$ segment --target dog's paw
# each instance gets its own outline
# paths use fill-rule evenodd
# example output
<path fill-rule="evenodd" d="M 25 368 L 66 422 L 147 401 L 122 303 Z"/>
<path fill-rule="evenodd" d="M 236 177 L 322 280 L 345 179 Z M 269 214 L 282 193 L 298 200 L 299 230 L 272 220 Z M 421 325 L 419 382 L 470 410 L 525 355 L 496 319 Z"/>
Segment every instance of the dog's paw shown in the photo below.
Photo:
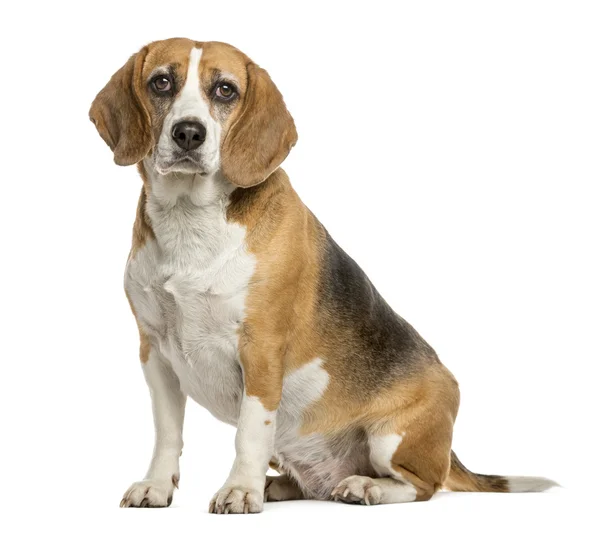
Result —
<path fill-rule="evenodd" d="M 381 488 L 374 483 L 373 479 L 368 477 L 355 475 L 343 479 L 332 492 L 331 496 L 334 500 L 349 503 L 355 503 L 369 505 L 380 504 L 382 495 Z"/>
<path fill-rule="evenodd" d="M 169 507 L 172 501 L 174 488 L 177 487 L 178 479 L 174 475 L 171 479 L 165 480 L 150 479 L 133 483 L 125 493 L 119 507 L 126 508 L 130 507 L 139 508 Z"/>
<path fill-rule="evenodd" d="M 253 488 L 250 488 L 227 484 L 215 494 L 209 505 L 209 513 L 222 514 L 235 514 L 260 513 L 263 509 L 263 493 Z"/>

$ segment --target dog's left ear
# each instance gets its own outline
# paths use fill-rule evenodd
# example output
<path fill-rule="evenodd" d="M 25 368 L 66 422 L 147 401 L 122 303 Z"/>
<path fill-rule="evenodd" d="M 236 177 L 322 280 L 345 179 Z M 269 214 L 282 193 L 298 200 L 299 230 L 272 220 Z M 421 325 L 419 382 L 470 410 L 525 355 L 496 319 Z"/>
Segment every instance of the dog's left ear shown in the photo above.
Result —
<path fill-rule="evenodd" d="M 286 107 L 281 94 L 265 70 L 252 63 L 247 66 L 248 86 L 241 112 L 223 140 L 221 148 L 221 164 L 223 173 L 230 182 L 244 188 L 251 187 L 264 181 L 279 167 L 297 141 L 297 134 L 293 119 Z"/>
<path fill-rule="evenodd" d="M 142 68 L 147 52 L 147 46 L 132 56 L 123 67 L 115 73 L 107 84 L 98 94 L 92 104 L 89 114 L 90 119 L 95 125 L 100 135 L 114 153 L 114 161 L 119 165 L 131 165 L 140 161 L 146 156 L 153 146 L 153 139 L 149 114 L 142 100 L 141 89 L 143 85 L 141 78 Z"/>

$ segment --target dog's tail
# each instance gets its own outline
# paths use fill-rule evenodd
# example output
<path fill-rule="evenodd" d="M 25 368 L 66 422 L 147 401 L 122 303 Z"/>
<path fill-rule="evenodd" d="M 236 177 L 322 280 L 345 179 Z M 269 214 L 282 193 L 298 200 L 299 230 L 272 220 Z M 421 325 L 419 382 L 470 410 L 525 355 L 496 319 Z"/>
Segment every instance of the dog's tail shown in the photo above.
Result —
<path fill-rule="evenodd" d="M 449 474 L 443 485 L 447 490 L 462 492 L 500 492 L 504 493 L 511 492 L 517 493 L 530 492 L 540 492 L 559 485 L 550 479 L 540 477 L 484 475 L 474 473 L 468 470 L 460 461 L 453 450 L 451 453 L 451 466 Z"/>

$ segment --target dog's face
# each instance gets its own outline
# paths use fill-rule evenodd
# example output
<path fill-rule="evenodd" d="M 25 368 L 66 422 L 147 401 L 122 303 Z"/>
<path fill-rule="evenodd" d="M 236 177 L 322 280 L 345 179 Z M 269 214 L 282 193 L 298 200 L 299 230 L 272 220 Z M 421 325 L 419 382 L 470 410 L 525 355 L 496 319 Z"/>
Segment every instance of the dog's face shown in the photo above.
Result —
<path fill-rule="evenodd" d="M 235 185 L 249 187 L 262 182 L 281 164 L 298 138 L 293 120 L 286 108 L 281 95 L 267 73 L 241 52 L 230 45 L 215 42 L 201 43 L 183 39 L 171 39 L 152 43 L 138 52 L 115 74 L 93 102 L 89 115 L 100 134 L 114 152 L 115 163 L 128 166 L 148 157 L 158 173 L 165 174 L 173 172 L 209 175 L 220 172 Z"/>

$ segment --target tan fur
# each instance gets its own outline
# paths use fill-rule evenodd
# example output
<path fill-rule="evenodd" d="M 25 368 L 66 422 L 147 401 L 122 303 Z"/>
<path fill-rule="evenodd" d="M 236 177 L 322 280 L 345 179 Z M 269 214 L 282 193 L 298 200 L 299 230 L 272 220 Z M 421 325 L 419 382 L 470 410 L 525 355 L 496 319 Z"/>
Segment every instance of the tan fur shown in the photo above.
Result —
<path fill-rule="evenodd" d="M 146 199 L 147 201 L 146 184 L 142 189 L 139 197 L 136 215 L 133 228 L 132 243 L 129 259 L 133 258 L 139 250 L 143 248 L 147 240 L 155 238 L 153 229 L 145 211 Z M 142 165 L 139 165 L 141 175 L 145 176 L 144 170 Z M 147 183 L 147 181 L 144 177 L 144 182 Z"/>
<path fill-rule="evenodd" d="M 94 123 L 103 139 L 113 151 L 115 163 L 122 165 L 130 165 L 138 162 L 151 150 L 153 143 L 150 126 L 150 119 L 143 90 L 142 69 L 149 49 L 145 47 L 137 53 L 133 55 L 122 68 L 114 74 L 109 82 L 102 91 L 98 94 L 91 107 L 90 118 Z"/>
<path fill-rule="evenodd" d="M 297 141 L 297 134 L 293 120 L 286 108 L 282 97 L 266 71 L 250 62 L 247 66 L 248 88 L 240 114 L 228 130 L 222 143 L 222 167 L 224 175 L 233 183 L 241 187 L 252 187 L 266 180 L 271 174 L 281 164 Z"/>
<path fill-rule="evenodd" d="M 313 245 L 319 238 L 319 230 L 312 215 L 306 209 L 291 187 L 288 178 L 282 170 L 277 170 L 268 181 L 252 189 L 252 194 L 242 189 L 235 191 L 228 214 L 229 219 L 247 226 L 247 249 L 256 256 L 257 266 L 246 302 L 246 320 L 240 335 L 240 350 L 242 362 L 246 373 L 246 386 L 249 394 L 258 396 L 268 410 L 275 409 L 280 399 L 283 376 L 316 356 L 309 330 L 313 322 L 316 302 L 317 251 Z"/>

